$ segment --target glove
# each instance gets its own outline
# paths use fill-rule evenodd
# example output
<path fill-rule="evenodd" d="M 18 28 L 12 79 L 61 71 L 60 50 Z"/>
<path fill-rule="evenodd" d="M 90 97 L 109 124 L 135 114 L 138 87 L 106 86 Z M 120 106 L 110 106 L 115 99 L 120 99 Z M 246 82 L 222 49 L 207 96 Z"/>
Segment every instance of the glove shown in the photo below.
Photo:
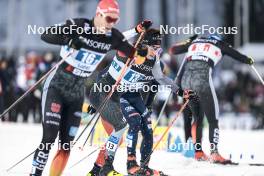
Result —
<path fill-rule="evenodd" d="M 184 90 L 183 98 L 184 97 L 186 99 L 193 99 L 197 97 L 196 91 L 195 93 L 193 90 Z"/>
<path fill-rule="evenodd" d="M 249 56 L 246 62 L 247 64 L 252 65 L 254 64 L 254 59 L 250 57 Z"/>
<path fill-rule="evenodd" d="M 190 42 L 191 41 L 195 40 L 198 36 L 197 34 L 192 35 L 194 36 L 189 37 Z"/>
<path fill-rule="evenodd" d="M 74 38 L 70 40 L 68 44 L 68 46 L 74 49 L 79 50 L 81 49 L 84 44 L 84 43 L 81 39 L 77 38 Z"/>
<path fill-rule="evenodd" d="M 193 99 L 197 98 L 197 96 L 196 92 L 192 91 L 194 90 L 190 90 L 186 89 L 186 90 L 179 89 L 177 93 L 177 94 L 185 99 Z"/>
<path fill-rule="evenodd" d="M 142 57 L 146 57 L 148 53 L 148 49 L 147 45 L 145 45 L 139 44 L 137 47 L 137 55 L 141 56 Z"/>
<path fill-rule="evenodd" d="M 145 45 L 139 44 L 137 48 L 137 56 L 135 58 L 135 64 L 138 64 L 139 65 L 144 63 L 147 55 L 148 53 L 148 47 Z"/>
<path fill-rule="evenodd" d="M 150 105 L 146 107 L 149 113 L 152 114 L 153 110 L 152 112 L 152 106 Z"/>
<path fill-rule="evenodd" d="M 91 105 L 90 104 L 87 108 L 87 113 L 89 113 L 91 115 L 95 113 L 96 111 L 96 109 Z"/>
<path fill-rule="evenodd" d="M 143 32 L 144 29 L 145 31 L 149 29 L 152 24 L 152 21 L 148 20 L 145 20 L 143 21 L 136 26 L 135 29 L 137 33 L 139 33 Z"/>

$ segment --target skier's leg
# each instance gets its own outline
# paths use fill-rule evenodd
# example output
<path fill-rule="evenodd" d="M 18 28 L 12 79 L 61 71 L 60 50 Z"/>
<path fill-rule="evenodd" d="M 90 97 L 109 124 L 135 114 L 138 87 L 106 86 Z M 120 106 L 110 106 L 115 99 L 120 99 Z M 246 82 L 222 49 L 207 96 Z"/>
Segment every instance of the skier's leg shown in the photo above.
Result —
<path fill-rule="evenodd" d="M 60 176 L 62 173 L 67 163 L 70 154 L 72 143 L 77 133 L 80 124 L 81 118 L 76 112 L 81 112 L 83 103 L 82 98 L 76 100 L 64 107 L 63 116 L 64 117 L 61 122 L 59 140 L 59 148 L 54 158 L 53 159 L 50 169 L 50 176 Z"/>
<path fill-rule="evenodd" d="M 209 125 L 209 136 L 211 151 L 210 161 L 216 163 L 221 163 L 225 164 L 226 163 L 230 163 L 231 161 L 222 157 L 218 152 L 219 132 L 218 120 L 219 114 L 219 107 L 218 102 L 211 75 L 211 69 L 210 69 L 207 80 L 208 82 L 207 86 L 204 87 L 206 91 L 202 91 L 200 97 L 202 108 L 207 118 Z"/>
<path fill-rule="evenodd" d="M 129 174 L 133 174 L 140 169 L 139 165 L 137 164 L 136 157 L 136 149 L 138 138 L 138 134 L 140 129 L 141 123 L 141 117 L 139 112 L 133 107 L 129 101 L 135 98 L 136 94 L 131 94 L 131 96 L 124 96 L 125 98 L 122 97 L 120 100 L 121 105 L 121 109 L 123 113 L 123 114 L 127 121 L 129 125 L 129 127 L 126 138 L 127 148 L 127 171 Z"/>
<path fill-rule="evenodd" d="M 213 84 L 211 76 L 211 72 L 210 70 L 208 77 L 208 83 L 206 84 L 204 84 L 204 91 L 200 91 L 199 95 L 200 99 L 201 106 L 204 112 L 209 124 L 209 139 L 211 146 L 212 151 L 215 150 L 217 151 L 219 139 L 219 129 L 218 125 L 219 111 L 219 106 L 215 90 Z"/>
<path fill-rule="evenodd" d="M 99 152 L 98 156 L 95 163 L 97 166 L 102 167 L 104 165 L 105 161 L 105 153 L 106 151 L 104 146 Z M 110 123 L 109 123 L 102 118 L 101 117 L 101 121 L 104 128 L 107 134 L 109 135 L 113 132 L 113 128 Z"/>
<path fill-rule="evenodd" d="M 96 162 L 95 162 L 93 167 L 91 171 L 90 170 L 88 174 L 86 175 L 88 176 L 95 176 L 99 175 L 100 170 L 101 168 L 105 163 L 105 157 L 106 155 L 105 144 L 104 147 L 101 148 L 97 157 Z M 113 131 L 114 129 L 110 123 L 104 120 L 104 118 L 101 118 L 101 121 L 104 128 L 107 134 L 110 135 Z M 122 144 L 123 140 L 123 138 L 122 138 L 119 144 L 120 145 Z"/>
<path fill-rule="evenodd" d="M 141 165 L 148 166 L 148 165 L 150 158 L 149 156 L 152 150 L 153 146 L 153 134 L 152 125 L 151 116 L 151 112 L 149 112 L 147 108 L 146 108 L 144 113 L 142 114 L 141 119 L 142 117 L 141 130 L 143 138 L 140 149 L 141 156 L 141 160 L 140 161 Z"/>
<path fill-rule="evenodd" d="M 34 176 L 38 176 L 42 175 L 42 173 L 46 164 L 47 160 L 48 160 L 49 152 L 52 146 L 53 145 L 58 133 L 61 121 L 62 115 L 62 110 L 63 108 L 61 98 L 56 90 L 56 89 L 51 88 L 43 91 L 42 98 L 42 115 L 43 135 L 41 143 L 35 152 L 33 161 L 31 175 Z"/>
<path fill-rule="evenodd" d="M 201 105 L 200 98 L 197 97 L 197 99 L 192 99 L 189 104 L 189 106 L 192 112 L 194 121 L 193 120 L 193 124 L 191 126 L 191 133 L 194 145 L 195 145 L 195 151 L 202 151 L 202 139 L 203 121 L 204 113 Z"/>
<path fill-rule="evenodd" d="M 205 73 L 200 70 L 198 71 L 185 71 L 183 75 L 181 83 L 182 89 L 187 89 L 194 90 L 198 95 L 197 99 L 192 99 L 188 104 L 191 110 L 193 118 L 194 118 L 194 123 L 192 124 L 191 131 L 194 144 L 195 148 L 195 158 L 198 160 L 207 160 L 208 158 L 204 152 L 202 150 L 202 133 L 203 127 L 202 125 L 204 113 L 202 103 L 201 105 L 201 101 L 204 98 L 201 92 L 205 92 L 203 91 L 206 90 L 205 86 L 208 85 L 207 78 L 208 73 L 205 70 Z"/>
<path fill-rule="evenodd" d="M 110 172 L 115 172 L 113 166 L 113 162 L 115 154 L 123 134 L 127 128 L 127 124 L 125 118 L 123 118 L 123 115 L 120 108 L 120 96 L 119 94 L 115 92 L 107 103 L 103 110 L 101 112 L 102 118 L 108 122 L 113 126 L 114 130 L 109 137 L 107 142 L 106 143 L 106 159 L 105 164 L 102 168 L 100 172 L 103 176 Z M 106 95 L 107 97 L 107 92 L 98 92 L 94 86 L 91 90 L 90 96 L 90 100 L 93 106 L 97 109 L 98 109 L 101 103 L 104 102 Z M 101 80 L 101 83 L 109 83 L 109 80 L 107 80 L 103 78 L 103 80 Z"/>
<path fill-rule="evenodd" d="M 192 125 L 192 113 L 189 106 L 186 106 L 186 107 L 183 112 L 184 125 L 185 139 L 186 143 L 187 141 L 190 137 L 192 137 L 191 131 Z"/>

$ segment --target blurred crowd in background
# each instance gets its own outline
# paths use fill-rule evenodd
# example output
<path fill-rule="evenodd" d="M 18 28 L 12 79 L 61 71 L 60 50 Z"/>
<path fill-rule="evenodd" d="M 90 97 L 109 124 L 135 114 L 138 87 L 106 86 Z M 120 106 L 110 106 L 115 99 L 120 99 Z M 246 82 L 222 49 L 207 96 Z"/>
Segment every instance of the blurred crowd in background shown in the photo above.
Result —
<path fill-rule="evenodd" d="M 257 123 L 253 125 L 252 129 L 257 129 L 264 128 L 264 87 L 260 84 L 258 80 L 254 79 L 249 72 L 244 72 L 240 69 L 234 71 L 226 70 L 219 68 L 214 74 L 214 79 L 217 93 L 219 100 L 221 117 L 225 113 L 234 113 L 236 118 L 242 118 L 238 114 L 246 113 L 251 115 Z M 59 57 L 53 53 L 49 52 L 42 54 L 32 51 L 25 54 L 27 55 L 17 57 L 13 56 L 7 58 L 3 56 L 0 56 L 0 111 L 1 113 L 23 94 L 53 66 L 58 61 Z M 16 121 L 40 123 L 41 121 L 41 86 L 39 86 L 12 110 L 3 120 L 4 121 L 18 122 Z M 167 55 L 164 60 L 167 66 L 165 70 L 166 74 L 173 78 L 176 76 L 180 61 L 173 57 L 171 58 Z M 181 102 L 178 97 L 173 97 L 172 101 L 169 102 L 165 110 L 165 117 L 170 118 L 173 112 L 177 111 Z M 155 116 L 157 116 L 167 96 L 163 93 L 157 95 L 153 109 Z M 229 79 L 222 80 L 226 75 L 228 75 Z M 111 60 L 105 59 L 109 62 Z"/>
<path fill-rule="evenodd" d="M 99 0 L 29 0 L 25 1 L 17 0 L 0 0 L 0 7 L 0 111 L 2 112 L 18 98 L 58 61 L 58 55 L 59 46 L 51 45 L 40 41 L 40 35 L 29 35 L 27 30 L 29 25 L 36 25 L 40 27 L 44 27 L 63 22 L 68 18 L 79 17 L 90 18 L 94 16 L 96 6 Z M 264 21 L 264 0 L 225 0 L 219 1 L 202 0 L 119 0 L 121 20 L 116 26 L 119 30 L 123 31 L 135 26 L 139 22 L 144 19 L 152 19 L 156 29 L 161 25 L 167 25 L 176 27 L 180 27 L 192 24 L 193 26 L 198 27 L 204 25 L 208 25 L 212 27 L 237 27 L 239 32 L 235 35 L 227 35 L 226 41 L 236 48 L 242 49 L 244 53 L 254 58 L 259 71 L 264 75 L 264 56 L 263 52 L 264 44 L 264 35 L 263 31 Z M 218 95 L 220 107 L 220 123 L 225 121 L 226 126 L 231 124 L 233 129 L 240 120 L 244 125 L 249 124 L 250 129 L 255 129 L 264 128 L 264 89 L 252 72 L 250 67 L 231 61 L 231 59 L 223 59 L 224 64 L 219 64 L 215 70 L 214 75 L 214 83 Z M 37 88 L 20 103 L 6 116 L 5 121 L 41 122 L 41 86 Z M 163 58 L 167 66 L 166 72 L 171 78 L 175 78 L 177 70 L 182 60 L 181 56 L 170 59 L 170 55 Z M 166 124 L 181 104 L 181 99 L 174 96 L 165 109 Z M 193 34 L 164 35 L 163 47 L 167 49 L 176 41 L 185 39 Z M 157 95 L 153 110 L 156 117 L 169 93 L 162 92 Z M 27 52 L 31 50 L 36 52 Z"/>

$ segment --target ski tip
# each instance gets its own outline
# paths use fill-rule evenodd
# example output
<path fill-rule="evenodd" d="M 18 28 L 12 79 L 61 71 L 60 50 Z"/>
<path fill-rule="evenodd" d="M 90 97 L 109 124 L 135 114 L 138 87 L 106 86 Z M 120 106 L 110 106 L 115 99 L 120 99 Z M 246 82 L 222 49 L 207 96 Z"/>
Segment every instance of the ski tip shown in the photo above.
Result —
<path fill-rule="evenodd" d="M 251 163 L 248 165 L 253 166 L 264 166 L 264 163 Z"/>

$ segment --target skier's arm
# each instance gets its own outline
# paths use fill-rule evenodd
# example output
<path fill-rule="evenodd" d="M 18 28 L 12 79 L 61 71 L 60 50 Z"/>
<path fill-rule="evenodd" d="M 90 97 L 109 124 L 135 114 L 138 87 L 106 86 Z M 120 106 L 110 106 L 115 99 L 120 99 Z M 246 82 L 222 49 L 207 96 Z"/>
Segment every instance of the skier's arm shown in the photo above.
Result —
<path fill-rule="evenodd" d="M 145 20 L 141 22 L 142 23 L 136 24 L 138 25 L 134 28 L 127 31 L 123 32 L 123 34 L 127 40 L 128 40 L 136 36 L 136 35 L 141 33 L 142 32 L 144 31 L 142 30 L 146 30 L 152 25 L 152 21 L 148 20 Z"/>
<path fill-rule="evenodd" d="M 46 42 L 52 44 L 61 45 L 65 45 L 69 44 L 70 40 L 76 36 L 76 34 L 72 33 L 71 33 L 70 29 L 71 25 L 76 25 L 74 20 L 73 19 L 68 19 L 64 25 L 61 25 L 51 26 L 41 35 L 41 39 Z M 53 31 L 58 31 L 56 32 L 51 32 Z M 67 34 L 65 33 L 70 32 Z"/>
<path fill-rule="evenodd" d="M 145 101 L 145 106 L 149 108 L 151 107 L 158 91 L 158 88 L 149 92 Z M 155 80 L 153 80 L 150 85 L 150 86 L 154 86 L 153 85 L 157 86 L 160 84 Z"/>
<path fill-rule="evenodd" d="M 230 46 L 225 43 L 222 43 L 221 50 L 222 48 L 222 53 L 227 55 L 233 58 L 234 58 L 234 59 L 246 64 L 250 64 L 250 65 L 254 63 L 253 59 L 247 56 L 242 54 Z"/>
<path fill-rule="evenodd" d="M 135 29 L 135 28 L 128 30 L 122 33 L 127 40 L 128 40 L 134 37 L 138 34 L 136 30 Z"/>
<path fill-rule="evenodd" d="M 114 29 L 113 31 L 113 35 L 114 35 L 116 40 L 114 41 L 113 45 L 113 49 L 114 49 L 118 50 L 120 55 L 124 55 L 130 58 L 132 58 L 137 55 L 144 57 L 147 55 L 146 48 L 142 49 L 141 47 L 137 49 L 135 48 L 131 45 L 129 43 L 127 40 L 133 37 L 138 33 L 138 34 L 142 32 L 143 30 L 147 30 L 152 24 L 152 22 L 148 20 L 144 20 L 133 29 L 129 30 L 122 34 L 118 30 Z"/>
<path fill-rule="evenodd" d="M 150 82 L 150 86 L 154 86 L 156 87 L 152 87 L 151 91 L 149 92 L 148 93 L 147 98 L 146 96 L 145 103 L 146 107 L 149 107 L 147 108 L 151 107 L 154 100 L 158 91 L 158 88 L 159 84 L 155 79 Z M 160 62 L 160 67 L 162 71 L 163 73 L 165 69 L 165 66 L 163 62 Z"/>
<path fill-rule="evenodd" d="M 173 92 L 176 93 L 177 93 L 177 92 L 179 88 L 174 81 L 165 75 L 163 73 L 161 69 L 160 62 L 160 60 L 157 60 L 155 63 L 155 64 L 152 70 L 152 73 L 155 79 L 159 84 L 164 85 L 169 85 Z"/>
<path fill-rule="evenodd" d="M 182 42 L 177 43 L 173 45 L 173 46 L 169 48 L 169 54 L 181 54 L 187 52 L 190 45 L 191 45 L 192 41 L 198 37 L 198 35 L 194 35 L 192 36 L 188 39 Z"/>
<path fill-rule="evenodd" d="M 183 60 L 181 65 L 178 71 L 178 74 L 176 76 L 176 81 L 175 81 L 178 86 L 181 87 L 181 82 L 183 74 L 185 69 L 185 65 L 187 62 L 186 63 L 186 58 L 183 59 L 185 60 Z"/>
<path fill-rule="evenodd" d="M 126 56 L 130 58 L 133 58 L 136 54 L 136 48 L 133 47 L 128 41 L 123 34 L 116 29 L 114 29 L 113 32 L 113 37 L 114 39 L 112 45 L 112 49 L 118 50 L 118 54 L 121 56 Z"/>

